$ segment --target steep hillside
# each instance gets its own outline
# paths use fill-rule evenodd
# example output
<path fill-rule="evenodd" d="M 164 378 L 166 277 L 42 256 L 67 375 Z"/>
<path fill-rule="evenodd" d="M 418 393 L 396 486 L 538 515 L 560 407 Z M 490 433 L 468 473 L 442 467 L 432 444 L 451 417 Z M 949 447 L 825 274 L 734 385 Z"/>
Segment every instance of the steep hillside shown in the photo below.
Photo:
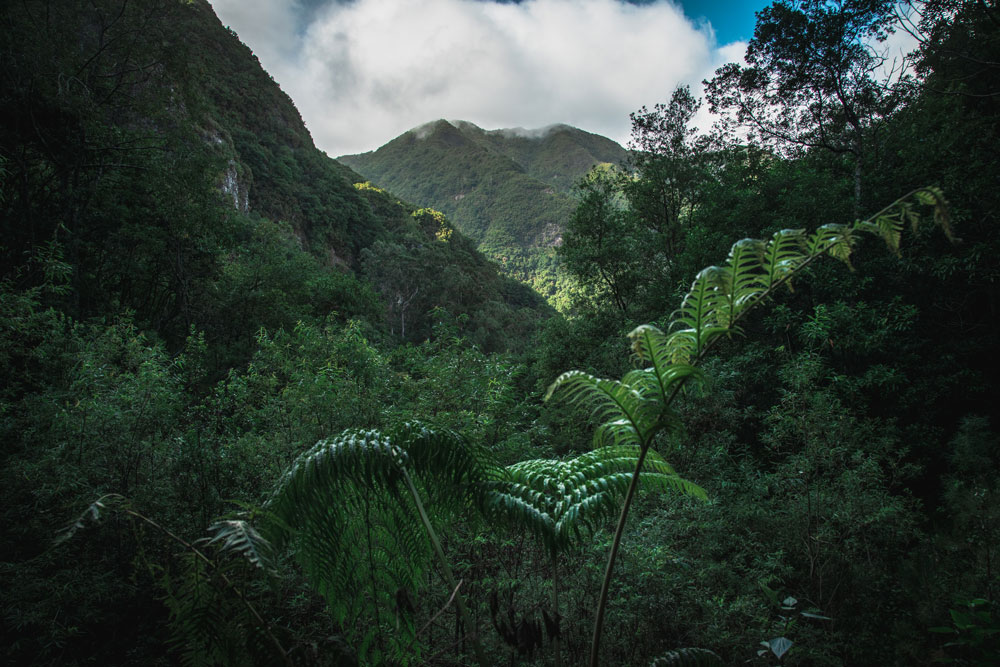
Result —
<path fill-rule="evenodd" d="M 569 195 L 574 184 L 596 163 L 618 163 L 625 158 L 625 150 L 610 140 L 563 124 L 537 130 L 510 129 L 487 131 L 469 122 L 438 120 L 408 131 L 373 152 L 337 158 L 371 180 L 416 203 L 434 206 L 452 217 L 458 228 L 488 246 L 507 245 L 522 248 L 549 246 L 556 242 L 562 224 L 575 205 Z"/>
<path fill-rule="evenodd" d="M 404 334 L 391 326 L 394 294 L 367 266 L 363 255 L 377 243 L 409 247 L 424 244 L 408 217 L 416 208 L 399 205 L 388 215 L 353 185 L 363 179 L 316 148 L 292 102 L 234 33 L 224 28 L 206 1 L 183 3 L 167 0 L 120 7 L 110 2 L 49 14 L 43 1 L 6 10 L 0 155 L 8 177 L 0 212 L 4 233 L 3 276 L 31 286 L 46 278 L 39 261 L 24 263 L 46 241 L 66 260 L 70 273 L 69 314 L 75 317 L 103 316 L 122 307 L 134 312 L 140 325 L 179 345 L 193 327 L 233 348 L 248 348 L 258 328 L 288 326 L 305 317 L 324 317 L 327 312 L 379 321 L 384 312 L 390 333 Z M 492 323 L 526 322 L 532 318 L 515 311 L 540 306 L 521 295 L 514 300 L 496 272 L 455 232 L 434 256 L 440 274 L 467 282 L 473 274 L 487 292 L 466 296 L 439 283 L 422 287 L 427 310 L 412 308 L 405 338 L 425 337 L 430 329 L 430 309 L 439 306 L 457 313 L 489 312 Z"/>
<path fill-rule="evenodd" d="M 200 615 L 173 604 L 185 585 L 187 554 L 214 516 L 264 501 L 281 470 L 301 449 L 347 427 L 375 427 L 412 417 L 420 400 L 443 406 L 439 395 L 419 389 L 432 378 L 457 368 L 448 389 L 461 388 L 463 413 L 452 422 L 487 426 L 501 440 L 510 422 L 481 404 L 507 405 L 493 378 L 518 377 L 510 367 L 551 311 L 528 287 L 506 277 L 437 211 L 416 208 L 377 188 L 354 185 L 362 178 L 316 149 L 295 107 L 234 33 L 224 28 L 205 0 L 95 0 L 85 3 L 26 0 L 0 4 L 0 376 L 0 545 L 0 645 L 7 664 L 282 664 L 271 656 L 251 661 L 252 641 L 230 642 L 224 654 L 190 652 L 184 619 Z M 169 531 L 166 543 L 126 520 L 110 519 L 81 540 L 54 550 L 53 537 L 74 516 L 101 497 L 139 509 Z M 304 637 L 281 640 L 313 647 L 339 633 L 307 603 L 263 608 L 265 618 L 299 616 L 287 624 Z M 225 644 L 227 629 L 244 623 L 223 596 L 211 603 L 210 634 Z M 336 645 L 316 649 L 337 665 Z M 441 349 L 463 355 L 461 364 L 444 360 Z"/>
<path fill-rule="evenodd" d="M 611 140 L 561 124 L 538 130 L 484 130 L 469 122 L 438 120 L 408 131 L 373 152 L 337 158 L 372 181 L 413 202 L 443 210 L 459 229 L 478 241 L 480 249 L 500 263 L 507 274 L 529 284 L 556 303 L 569 288 L 556 266 L 553 249 L 558 244 L 562 227 L 576 206 L 571 194 L 572 186 L 595 164 L 621 162 L 626 151 Z"/>

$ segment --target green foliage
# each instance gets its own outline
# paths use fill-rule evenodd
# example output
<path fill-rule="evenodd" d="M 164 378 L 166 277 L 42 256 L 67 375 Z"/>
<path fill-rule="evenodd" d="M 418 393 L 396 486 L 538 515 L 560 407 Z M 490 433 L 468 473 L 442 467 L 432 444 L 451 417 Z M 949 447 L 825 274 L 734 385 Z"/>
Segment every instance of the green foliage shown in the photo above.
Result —
<path fill-rule="evenodd" d="M 505 274 L 532 286 L 548 298 L 551 305 L 564 309 L 569 305 L 565 297 L 574 290 L 573 282 L 551 259 L 574 205 L 569 195 L 573 184 L 596 164 L 620 163 L 627 155 L 615 142 L 566 126 L 556 126 L 533 134 L 509 130 L 485 131 L 467 122 L 450 123 L 442 120 L 411 130 L 374 152 L 337 158 L 370 179 L 413 202 L 442 210 L 462 232 L 478 242 L 479 249 L 500 265 Z"/>
<path fill-rule="evenodd" d="M 914 83 L 874 90 L 869 69 L 883 47 L 859 36 L 896 8 L 892 3 L 779 3 L 766 11 L 739 79 L 717 79 L 709 101 L 759 114 L 769 147 L 722 137 L 699 143 L 688 126 L 696 101 L 685 91 L 633 117 L 635 152 L 626 170 L 618 146 L 563 126 L 530 138 L 441 123 L 400 142 L 390 161 L 434 210 L 410 206 L 317 151 L 291 102 L 203 1 L 57 3 L 28 0 L 0 8 L 0 371 L 1 590 L 0 641 L 11 664 L 277 664 L 283 655 L 308 664 L 468 661 L 473 636 L 500 662 L 509 647 L 455 612 L 465 599 L 481 621 L 495 592 L 503 622 L 556 620 L 555 656 L 580 665 L 601 584 L 603 549 L 620 544 L 615 593 L 607 603 L 604 661 L 621 665 L 700 657 L 668 647 L 701 645 L 728 664 L 775 661 L 817 665 L 995 661 L 997 502 L 998 237 L 996 167 L 997 22 L 987 3 L 937 0 L 923 6 Z M 350 427 L 298 482 L 332 487 L 285 522 L 257 509 L 308 444 Z M 942 203 L 935 188 L 861 222 L 816 229 L 925 182 L 940 185 L 963 241 L 953 246 L 913 225 L 919 205 Z M 468 216 L 480 249 L 565 312 L 532 336 L 546 311 L 528 287 L 503 279 L 460 231 Z M 612 536 L 606 517 L 628 494 L 635 469 L 637 519 Z M 590 421 L 556 400 L 541 404 L 545 382 L 571 367 L 554 390 L 586 408 Z M 391 426 L 432 417 L 448 444 Z M 603 165 L 583 189 L 576 218 L 569 186 L 595 162 Z M 679 502 L 674 491 L 702 494 L 673 469 L 698 482 L 712 503 Z M 825 254 L 858 266 L 857 275 L 818 259 Z M 328 570 L 315 565 L 324 550 L 343 551 Z M 334 446 L 351 436 L 363 445 L 352 456 Z M 698 273 L 741 235 L 721 266 Z M 891 254 L 858 242 L 868 234 L 883 239 Z M 843 100 L 827 95 L 836 78 L 847 84 Z M 484 457 L 479 473 L 456 449 Z"/>
<path fill-rule="evenodd" d="M 964 602 L 950 610 L 952 624 L 948 626 L 941 626 L 930 628 L 933 633 L 952 636 L 952 640 L 944 644 L 947 653 L 946 657 L 940 657 L 934 661 L 949 664 L 988 664 L 1000 659 L 1000 620 L 995 617 L 995 604 L 982 598 L 978 598 Z"/>
<path fill-rule="evenodd" d="M 604 442 L 609 436 L 615 444 L 626 443 L 639 447 L 639 461 L 627 492 L 612 545 L 596 613 L 590 664 L 596 667 L 610 582 L 629 509 L 642 471 L 641 464 L 659 431 L 676 429 L 679 420 L 671 405 L 689 378 L 700 376 L 694 367 L 723 335 L 739 333 L 738 321 L 782 286 L 792 287 L 790 281 L 819 257 L 828 255 L 850 265 L 850 257 L 860 231 L 882 236 L 892 252 L 898 252 L 898 232 L 904 215 L 915 225 L 918 220 L 909 203 L 909 198 L 934 207 L 934 220 L 951 239 L 946 203 L 939 189 L 923 188 L 907 195 L 866 220 L 849 225 L 826 224 L 809 235 L 803 230 L 781 230 L 768 243 L 747 239 L 735 243 L 724 266 L 702 269 L 673 317 L 669 335 L 648 324 L 631 332 L 634 352 L 640 361 L 652 363 L 652 368 L 628 372 L 620 382 L 598 378 L 575 370 L 563 374 L 552 385 L 546 397 L 561 389 L 571 401 L 584 398 L 596 405 L 595 417 L 603 422 L 596 431 L 595 442 Z"/>
<path fill-rule="evenodd" d="M 724 664 L 717 654 L 708 649 L 692 648 L 683 648 L 667 652 L 650 663 L 650 667 L 713 667 Z"/>
<path fill-rule="evenodd" d="M 635 445 L 610 445 L 596 448 L 573 459 L 563 460 L 542 459 L 522 461 L 507 467 L 505 477 L 488 485 L 487 513 L 505 520 L 514 527 L 532 532 L 551 553 L 564 550 L 573 545 L 582 545 L 585 538 L 599 528 L 603 521 L 613 516 L 626 493 L 632 474 L 639 463 L 639 448 Z M 681 477 L 655 452 L 648 455 L 642 463 L 643 487 L 660 491 L 674 491 L 705 499 L 704 491 Z"/>
<path fill-rule="evenodd" d="M 295 556 L 316 588 L 327 601 L 337 622 L 346 624 L 351 638 L 359 617 L 370 618 L 373 624 L 363 635 L 355 638 L 367 647 L 378 636 L 369 659 L 378 662 L 385 615 L 395 606 L 396 626 L 390 642 L 394 651 L 405 652 L 412 642 L 414 629 L 409 618 L 401 628 L 399 599 L 421 588 L 432 548 L 441 556 L 435 533 L 429 523 L 411 473 L 440 512 L 449 509 L 459 511 L 482 497 L 482 482 L 495 475 L 486 453 L 454 433 L 409 422 L 390 431 L 348 431 L 330 440 L 321 440 L 286 472 L 266 508 L 264 532 L 276 546 L 293 544 Z"/>

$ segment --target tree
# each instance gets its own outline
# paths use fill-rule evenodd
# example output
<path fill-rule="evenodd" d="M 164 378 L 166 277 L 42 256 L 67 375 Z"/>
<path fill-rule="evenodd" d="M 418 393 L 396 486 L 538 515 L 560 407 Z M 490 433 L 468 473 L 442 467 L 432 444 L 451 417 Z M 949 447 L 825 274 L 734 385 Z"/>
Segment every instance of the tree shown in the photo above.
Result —
<path fill-rule="evenodd" d="M 701 101 L 693 97 L 688 86 L 679 86 L 674 91 L 668 104 L 657 103 L 651 112 L 645 107 L 629 115 L 632 123 L 631 154 L 629 165 L 635 176 L 624 182 L 624 193 L 634 213 L 643 224 L 656 234 L 657 245 L 665 254 L 667 262 L 681 250 L 684 234 L 684 221 L 698 204 L 706 174 L 703 169 L 704 156 L 709 139 L 703 136 L 699 137 L 696 128 L 690 126 L 691 121 L 701 105 Z"/>
<path fill-rule="evenodd" d="M 689 125 L 701 104 L 686 87 L 677 87 L 667 104 L 656 104 L 652 111 L 644 107 L 631 115 L 632 131 L 630 159 L 621 169 L 598 166 L 577 186 L 580 200 L 572 218 L 566 226 L 559 254 L 564 264 L 584 285 L 595 289 L 599 297 L 610 298 L 625 320 L 649 317 L 665 295 L 673 290 L 677 276 L 677 258 L 681 254 L 694 211 L 698 208 L 708 179 L 706 165 L 710 138 L 697 136 L 697 130 Z"/>
<path fill-rule="evenodd" d="M 558 250 L 559 256 L 565 266 L 580 282 L 597 296 L 611 299 L 624 320 L 628 320 L 641 283 L 639 277 L 644 273 L 640 258 L 642 247 L 648 247 L 644 238 L 637 238 L 643 230 L 636 227 L 620 195 L 622 176 L 612 169 L 596 168 L 578 186 L 580 201 L 564 230 L 563 243 Z"/>
<path fill-rule="evenodd" d="M 887 60 L 871 44 L 886 37 L 893 29 L 895 3 L 878 0 L 779 0 L 759 13 L 757 25 L 745 57 L 747 66 L 730 63 L 717 70 L 715 77 L 706 83 L 711 112 L 731 114 L 731 121 L 750 131 L 751 136 L 792 155 L 802 149 L 817 148 L 849 156 L 853 162 L 855 216 L 861 210 L 863 173 L 872 151 L 873 135 L 901 100 L 889 81 L 881 80 L 879 72 Z"/>
<path fill-rule="evenodd" d="M 590 661 L 591 667 L 598 666 L 604 616 L 613 572 L 629 510 L 643 470 L 644 463 L 659 434 L 678 430 L 680 417 L 672 405 L 685 386 L 700 382 L 702 375 L 698 365 L 721 339 L 741 332 L 740 323 L 755 307 L 764 303 L 819 258 L 829 255 L 850 265 L 850 256 L 862 233 L 880 236 L 895 254 L 906 222 L 916 227 L 919 218 L 910 199 L 935 207 L 934 219 L 951 238 L 943 194 L 932 188 L 921 188 L 886 207 L 867 220 L 846 224 L 826 224 L 812 233 L 789 229 L 779 231 L 768 241 L 744 239 L 734 244 L 724 267 L 708 267 L 698 274 L 666 332 L 651 325 L 640 326 L 629 334 L 634 353 L 641 367 L 626 374 L 621 381 L 600 378 L 575 370 L 563 374 L 551 385 L 546 398 L 560 392 L 571 400 L 591 403 L 603 421 L 595 434 L 595 442 L 636 447 L 639 452 L 613 538 L 596 611 Z"/>

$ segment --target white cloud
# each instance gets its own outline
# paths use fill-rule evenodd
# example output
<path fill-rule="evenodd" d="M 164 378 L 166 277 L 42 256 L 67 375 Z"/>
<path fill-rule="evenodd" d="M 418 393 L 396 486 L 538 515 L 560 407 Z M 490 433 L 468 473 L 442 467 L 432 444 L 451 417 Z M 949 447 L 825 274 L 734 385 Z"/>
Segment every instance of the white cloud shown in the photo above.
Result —
<path fill-rule="evenodd" d="M 217 14 L 239 34 L 298 106 L 318 146 L 332 155 L 371 150 L 412 127 L 439 118 L 467 120 L 488 129 L 503 127 L 539 127 L 563 122 L 627 142 L 630 111 L 668 99 L 674 86 L 683 82 L 695 87 L 726 59 L 742 55 L 743 44 L 718 48 L 709 27 L 694 25 L 675 4 L 666 0 L 637 6 L 614 0 L 530 0 L 517 4 L 461 0 L 357 0 L 345 3 L 334 2 L 307 13 L 301 7 L 271 0 L 211 0 Z"/>

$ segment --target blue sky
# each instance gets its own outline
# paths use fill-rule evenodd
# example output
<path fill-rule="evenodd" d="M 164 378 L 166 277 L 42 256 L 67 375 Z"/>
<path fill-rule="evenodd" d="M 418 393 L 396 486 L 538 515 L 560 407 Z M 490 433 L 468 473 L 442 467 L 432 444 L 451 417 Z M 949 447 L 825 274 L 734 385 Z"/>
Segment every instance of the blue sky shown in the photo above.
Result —
<path fill-rule="evenodd" d="M 332 155 L 372 150 L 408 129 L 439 118 L 470 121 L 487 129 L 514 127 L 535 128 L 557 123 L 570 124 L 627 143 L 630 129 L 629 112 L 667 100 L 676 85 L 690 85 L 694 91 L 724 63 L 741 59 L 753 31 L 754 12 L 769 3 L 654 0 L 419 0 L 210 0 L 223 23 L 233 28 L 297 105 L 318 146 Z M 704 127 L 712 120 L 704 113 L 696 119 Z"/>
<path fill-rule="evenodd" d="M 755 20 L 754 16 L 756 12 L 772 3 L 771 2 L 750 0 L 729 2 L 706 0 L 682 0 L 680 3 L 688 17 L 696 21 L 704 19 L 710 23 L 719 41 L 725 43 L 743 40 L 748 41 L 752 38 Z"/>

